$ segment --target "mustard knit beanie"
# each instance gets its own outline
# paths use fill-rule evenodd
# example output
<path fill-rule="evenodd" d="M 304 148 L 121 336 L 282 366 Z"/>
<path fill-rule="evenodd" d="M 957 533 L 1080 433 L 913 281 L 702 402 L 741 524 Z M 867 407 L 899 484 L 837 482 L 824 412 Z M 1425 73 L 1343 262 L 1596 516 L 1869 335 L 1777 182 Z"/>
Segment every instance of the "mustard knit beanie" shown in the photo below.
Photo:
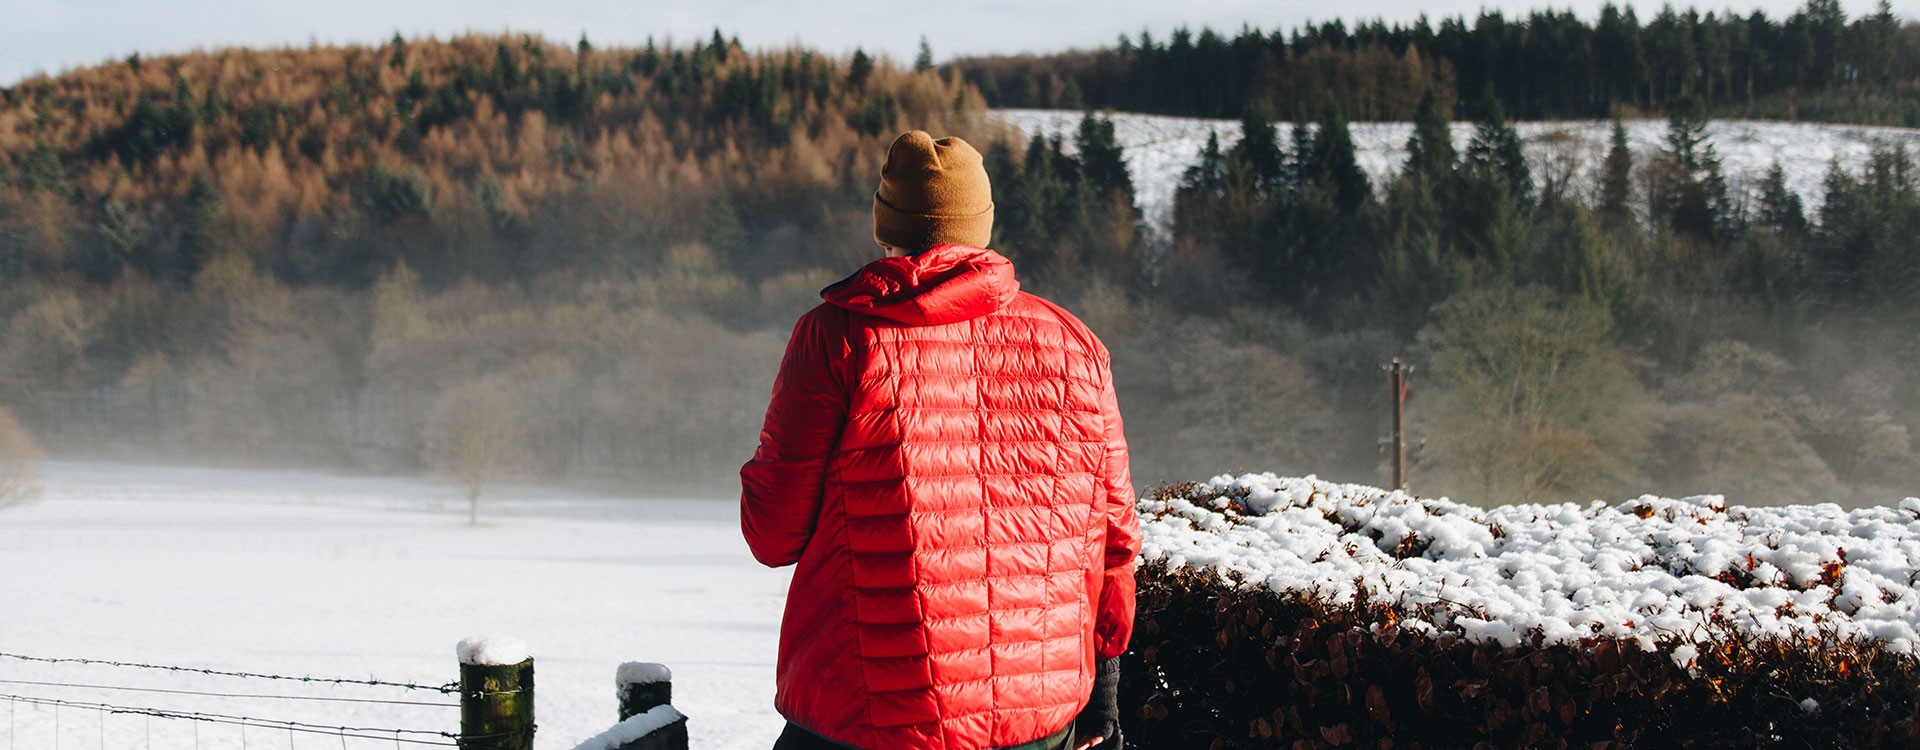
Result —
<path fill-rule="evenodd" d="M 959 137 L 950 137 L 934 140 L 927 132 L 915 130 L 902 134 L 893 142 L 881 170 L 881 182 L 873 200 L 874 230 L 876 240 L 914 253 L 945 242 L 984 248 L 990 240 L 994 211 L 989 182 L 980 153 Z"/>

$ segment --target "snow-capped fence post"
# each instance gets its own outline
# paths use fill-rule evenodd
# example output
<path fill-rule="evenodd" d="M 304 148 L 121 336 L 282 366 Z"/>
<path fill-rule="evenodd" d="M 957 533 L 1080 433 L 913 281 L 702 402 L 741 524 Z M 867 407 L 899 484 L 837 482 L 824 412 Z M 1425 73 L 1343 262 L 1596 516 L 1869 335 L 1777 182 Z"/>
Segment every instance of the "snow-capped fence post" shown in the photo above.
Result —
<path fill-rule="evenodd" d="M 461 725 L 458 746 L 464 750 L 532 750 L 534 735 L 534 666 L 523 641 L 505 638 L 469 638 L 459 643 Z"/>
<path fill-rule="evenodd" d="M 671 672 L 665 665 L 641 662 L 630 662 L 619 666 L 616 679 L 621 725 L 635 737 L 615 746 L 615 750 L 687 750 L 689 743 L 686 717 L 671 706 Z"/>

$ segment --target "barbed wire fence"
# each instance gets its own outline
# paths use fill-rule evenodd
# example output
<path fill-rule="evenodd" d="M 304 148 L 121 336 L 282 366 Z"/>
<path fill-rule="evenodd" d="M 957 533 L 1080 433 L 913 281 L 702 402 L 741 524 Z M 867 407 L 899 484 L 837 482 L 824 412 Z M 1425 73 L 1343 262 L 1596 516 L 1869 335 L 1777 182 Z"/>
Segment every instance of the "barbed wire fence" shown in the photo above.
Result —
<path fill-rule="evenodd" d="M 38 656 L 0 652 L 0 666 L 8 662 L 41 666 L 42 670 L 81 667 L 109 670 L 114 674 L 138 673 L 282 685 L 281 689 L 200 689 L 196 687 L 131 684 L 132 679 L 63 679 L 39 675 L 22 675 L 0 668 L 0 702 L 6 703 L 6 733 L 0 750 L 119 748 L 222 750 L 227 748 L 374 747 L 494 747 L 514 739 L 531 740 L 532 725 L 516 731 L 479 734 L 435 729 L 363 725 L 359 722 L 261 717 L 251 711 L 205 710 L 167 705 L 131 705 L 137 699 L 100 698 L 104 695 L 146 696 L 151 703 L 190 701 L 244 701 L 250 706 L 273 704 L 327 706 L 331 717 L 343 710 L 365 711 L 398 706 L 408 710 L 464 709 L 463 703 L 531 693 L 530 678 L 525 689 L 495 690 L 463 689 L 459 681 L 436 685 L 368 679 L 284 675 L 96 659 Z M 383 690 L 393 697 L 333 694 L 345 690 Z M 434 724 L 465 727 L 459 715 Z M 202 732 L 202 727 L 219 727 L 221 732 Z M 166 722 L 156 734 L 154 719 Z M 76 719 L 76 715 L 92 715 L 95 720 Z"/>

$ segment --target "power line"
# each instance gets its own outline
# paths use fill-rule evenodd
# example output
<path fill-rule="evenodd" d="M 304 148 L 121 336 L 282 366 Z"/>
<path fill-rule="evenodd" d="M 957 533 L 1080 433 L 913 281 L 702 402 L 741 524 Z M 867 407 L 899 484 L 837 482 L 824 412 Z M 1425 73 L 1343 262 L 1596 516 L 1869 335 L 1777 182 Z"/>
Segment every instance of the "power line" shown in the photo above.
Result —
<path fill-rule="evenodd" d="M 75 658 L 54 658 L 29 656 L 0 652 L 0 657 L 33 662 L 56 664 L 81 664 L 167 671 L 243 678 L 343 685 L 356 685 L 433 691 L 448 694 L 459 692 L 458 683 L 451 683 L 435 686 L 362 679 L 301 677 L 279 675 L 221 671 L 208 669 Z"/>
<path fill-rule="evenodd" d="M 230 693 L 93 684 L 67 683 L 0 679 L 0 684 L 8 684 L 55 687 L 92 689 L 231 698 L 299 700 L 312 701 L 373 704 L 442 707 L 459 707 L 459 703 L 390 700 L 273 694 Z"/>

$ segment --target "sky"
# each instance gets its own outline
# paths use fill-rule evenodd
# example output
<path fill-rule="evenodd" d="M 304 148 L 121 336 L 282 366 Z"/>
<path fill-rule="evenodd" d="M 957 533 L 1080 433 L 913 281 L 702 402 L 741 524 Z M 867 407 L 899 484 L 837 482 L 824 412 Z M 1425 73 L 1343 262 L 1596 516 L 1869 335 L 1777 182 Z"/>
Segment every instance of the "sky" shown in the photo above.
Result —
<path fill-rule="evenodd" d="M 1591 21 L 1603 0 L 1546 3 L 1535 0 L 1349 0 L 1337 3 L 1303 0 L 1105 0 L 1090 2 L 1051 0 L 975 0 L 911 3 L 875 0 L 247 0 L 0 0 L 0 87 L 40 71 L 51 73 L 141 53 L 148 56 L 202 48 L 380 42 L 394 34 L 444 37 L 470 31 L 535 33 L 570 42 L 584 34 L 599 47 L 639 45 L 650 36 L 686 40 L 708 38 L 716 26 L 751 48 L 781 47 L 796 43 L 833 53 L 848 53 L 857 47 L 909 62 L 924 34 L 939 61 L 963 54 L 1041 52 L 1098 47 L 1146 28 L 1160 38 L 1179 25 L 1225 30 L 1290 28 L 1307 21 L 1373 19 L 1408 22 L 1424 12 L 1431 17 L 1477 14 L 1483 7 L 1516 14 L 1540 7 L 1567 8 Z M 1775 18 L 1790 15 L 1804 0 L 1703 0 L 1700 10 L 1764 11 Z M 1896 0 L 1891 7 L 1902 18 L 1920 18 L 1920 0 Z M 1659 11 L 1659 0 L 1625 0 L 1645 18 Z M 1841 0 L 1850 16 L 1873 11 L 1871 0 Z"/>

